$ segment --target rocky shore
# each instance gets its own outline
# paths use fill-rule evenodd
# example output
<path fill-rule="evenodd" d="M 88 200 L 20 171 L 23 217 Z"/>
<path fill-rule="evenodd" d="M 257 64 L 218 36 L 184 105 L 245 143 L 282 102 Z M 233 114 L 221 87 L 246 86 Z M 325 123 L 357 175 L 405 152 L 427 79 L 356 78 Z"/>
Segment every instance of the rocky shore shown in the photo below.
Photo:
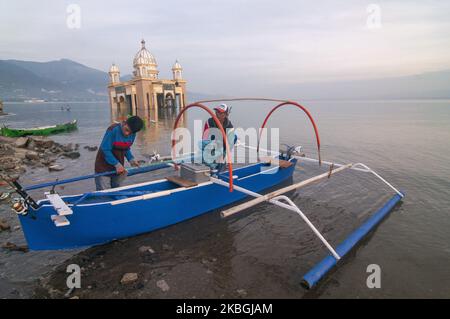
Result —
<path fill-rule="evenodd" d="M 33 169 L 39 167 L 48 167 L 49 171 L 58 171 L 64 168 L 55 164 L 58 157 L 63 157 L 73 159 L 80 157 L 79 149 L 79 145 L 70 143 L 65 145 L 60 144 L 47 137 L 26 137 L 12 138 L 0 136 L 0 158 L 2 159 L 0 163 L 0 174 L 4 176 L 8 176 L 14 179 L 18 178 L 25 172 L 27 168 Z"/>

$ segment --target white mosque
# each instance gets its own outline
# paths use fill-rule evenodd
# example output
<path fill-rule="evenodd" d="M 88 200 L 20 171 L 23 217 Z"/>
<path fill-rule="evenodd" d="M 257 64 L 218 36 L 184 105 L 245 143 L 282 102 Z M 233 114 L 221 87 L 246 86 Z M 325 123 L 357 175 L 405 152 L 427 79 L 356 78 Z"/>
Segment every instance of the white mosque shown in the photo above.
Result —
<path fill-rule="evenodd" d="M 109 74 L 109 83 L 108 87 L 110 103 L 113 112 L 121 111 L 120 112 L 147 118 L 153 121 L 158 121 L 158 108 L 171 107 L 183 108 L 185 106 L 186 94 L 186 82 L 183 78 L 182 73 L 183 69 L 177 60 L 172 67 L 173 79 L 159 79 L 158 74 L 159 74 L 158 67 L 155 57 L 149 52 L 145 46 L 145 41 L 141 40 L 141 48 L 136 54 L 133 61 L 134 70 L 132 79 L 125 82 L 120 82 L 120 71 L 118 66 L 114 64 L 110 67 Z"/>

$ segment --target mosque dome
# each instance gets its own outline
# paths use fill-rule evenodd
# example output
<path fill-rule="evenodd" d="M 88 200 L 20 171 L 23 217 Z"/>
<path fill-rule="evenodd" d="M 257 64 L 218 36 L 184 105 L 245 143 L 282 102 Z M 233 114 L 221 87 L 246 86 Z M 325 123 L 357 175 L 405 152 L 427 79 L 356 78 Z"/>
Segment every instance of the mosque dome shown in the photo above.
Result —
<path fill-rule="evenodd" d="M 158 73 L 156 60 L 152 54 L 145 48 L 145 40 L 142 40 L 141 43 L 142 47 L 137 53 L 133 61 L 133 66 L 135 70 L 133 73 L 135 77 L 144 77 L 154 79 L 158 79 Z"/>
<path fill-rule="evenodd" d="M 133 61 L 133 65 L 136 69 L 136 67 L 141 65 L 148 66 L 152 66 L 156 69 L 157 64 L 156 60 L 152 54 L 145 48 L 145 39 L 141 41 L 142 46 L 135 56 L 135 57 Z"/>
<path fill-rule="evenodd" d="M 172 70 L 175 70 L 182 69 L 182 67 L 178 60 L 177 59 L 172 67 Z"/>

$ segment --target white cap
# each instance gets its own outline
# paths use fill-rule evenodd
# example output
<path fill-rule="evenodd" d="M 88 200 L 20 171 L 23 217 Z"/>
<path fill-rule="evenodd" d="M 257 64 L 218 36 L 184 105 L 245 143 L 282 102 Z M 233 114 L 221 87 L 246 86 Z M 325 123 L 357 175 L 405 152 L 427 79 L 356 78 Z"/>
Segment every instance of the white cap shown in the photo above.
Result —
<path fill-rule="evenodd" d="M 229 111 L 229 106 L 228 108 L 227 104 L 223 104 L 219 105 L 220 106 L 214 108 L 214 110 L 219 112 L 222 113 L 228 113 Z"/>

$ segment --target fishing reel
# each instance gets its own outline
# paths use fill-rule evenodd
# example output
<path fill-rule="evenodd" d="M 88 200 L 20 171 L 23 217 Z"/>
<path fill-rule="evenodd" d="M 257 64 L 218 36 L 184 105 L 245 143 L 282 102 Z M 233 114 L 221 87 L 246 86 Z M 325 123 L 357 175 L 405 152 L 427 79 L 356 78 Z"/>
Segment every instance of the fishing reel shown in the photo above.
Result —
<path fill-rule="evenodd" d="M 28 214 L 28 206 L 25 201 L 24 199 L 18 199 L 13 203 L 12 208 L 12 210 L 18 215 L 22 215 L 24 216 Z"/>

